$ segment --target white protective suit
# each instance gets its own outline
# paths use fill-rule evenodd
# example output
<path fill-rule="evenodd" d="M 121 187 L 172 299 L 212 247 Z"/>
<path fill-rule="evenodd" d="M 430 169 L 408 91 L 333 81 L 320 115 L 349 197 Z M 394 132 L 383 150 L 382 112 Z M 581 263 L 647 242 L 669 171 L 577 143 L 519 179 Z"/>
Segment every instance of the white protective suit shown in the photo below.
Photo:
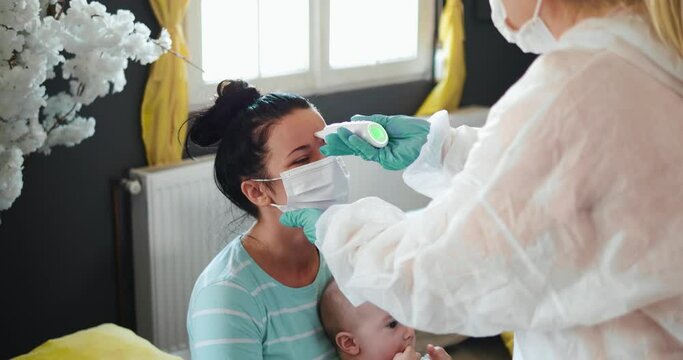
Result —
<path fill-rule="evenodd" d="M 524 75 L 491 110 L 486 126 L 480 129 L 464 127 L 450 129 L 445 112 L 434 114 L 428 139 L 418 159 L 403 174 L 408 185 L 433 199 L 427 207 L 411 217 L 379 198 L 366 198 L 352 204 L 334 206 L 323 214 L 317 224 L 318 245 L 341 289 L 355 305 L 368 300 L 393 314 L 397 320 L 421 330 L 486 337 L 508 330 L 516 331 L 515 359 L 683 359 L 683 60 L 672 50 L 659 42 L 643 18 L 623 12 L 612 17 L 583 21 L 560 38 L 560 49 L 539 57 Z"/>

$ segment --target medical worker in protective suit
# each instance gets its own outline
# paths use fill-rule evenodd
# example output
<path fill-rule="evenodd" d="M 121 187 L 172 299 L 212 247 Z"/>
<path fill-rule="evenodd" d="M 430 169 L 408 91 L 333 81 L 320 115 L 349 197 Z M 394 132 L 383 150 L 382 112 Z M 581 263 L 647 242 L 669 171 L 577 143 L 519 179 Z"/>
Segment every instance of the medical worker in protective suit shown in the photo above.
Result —
<path fill-rule="evenodd" d="M 391 139 L 388 147 L 377 149 L 344 129 L 327 136 L 322 152 L 328 155 L 356 155 L 394 170 L 405 169 L 404 180 L 409 186 L 433 199 L 423 211 L 408 215 L 379 198 L 366 198 L 351 204 L 334 206 L 325 211 L 306 209 L 284 213 L 282 223 L 300 227 L 321 250 L 341 290 L 356 305 L 368 300 L 389 312 L 401 323 L 432 332 L 487 336 L 510 330 L 515 331 L 515 359 L 683 359 L 683 8 L 679 0 L 491 0 L 493 22 L 508 41 L 516 43 L 522 50 L 541 54 L 524 76 L 493 106 L 484 128 L 450 128 L 446 112 L 437 113 L 427 121 L 401 116 L 356 116 L 353 120 L 371 120 L 384 125 Z"/>

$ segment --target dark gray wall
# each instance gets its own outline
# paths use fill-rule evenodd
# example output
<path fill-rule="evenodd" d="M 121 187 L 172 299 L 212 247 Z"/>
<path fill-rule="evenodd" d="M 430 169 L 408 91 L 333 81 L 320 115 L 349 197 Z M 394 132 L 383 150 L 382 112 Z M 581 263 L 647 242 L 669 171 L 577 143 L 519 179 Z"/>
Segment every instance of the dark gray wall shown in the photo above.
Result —
<path fill-rule="evenodd" d="M 49 157 L 34 153 L 25 162 L 23 193 L 10 210 L 0 213 L 0 272 L 3 276 L 2 311 L 0 317 L 0 358 L 6 358 L 26 352 L 46 340 L 106 322 L 113 322 L 134 328 L 131 290 L 132 272 L 128 232 L 124 215 L 123 245 L 117 246 L 115 232 L 112 185 L 131 168 L 145 165 L 144 152 L 140 138 L 139 111 L 148 69 L 132 63 L 126 71 L 128 84 L 122 93 L 100 99 L 82 113 L 94 116 L 97 120 L 96 135 L 74 148 L 57 147 Z M 462 104 L 492 104 L 528 65 L 530 58 L 504 43 L 484 14 L 484 20 L 477 20 L 475 5 L 488 6 L 485 0 L 466 0 L 467 62 L 468 77 Z M 356 113 L 413 113 L 431 88 L 429 81 L 404 84 L 310 97 L 327 119 L 333 121 L 343 120 Z M 159 30 L 147 1 L 133 0 L 103 0 L 110 10 L 121 8 L 129 9 L 155 32 Z M 121 249 L 123 262 L 117 267 L 116 249 Z M 117 275 L 121 281 L 117 287 Z"/>
<path fill-rule="evenodd" d="M 521 52 L 515 45 L 507 43 L 494 27 L 490 19 L 490 9 L 488 0 L 462 0 L 465 6 L 466 66 L 467 74 L 462 101 L 463 105 L 477 104 L 482 105 L 491 105 L 496 102 L 513 83 L 522 76 L 524 72 L 535 57 Z"/>
<path fill-rule="evenodd" d="M 372 88 L 325 95 L 310 96 L 309 99 L 319 110 L 328 123 L 346 121 L 355 114 L 411 114 L 416 111 L 433 86 L 430 81 L 418 81 L 409 83 Z"/>
<path fill-rule="evenodd" d="M 139 114 L 148 68 L 131 62 L 125 73 L 128 83 L 123 92 L 100 99 L 81 113 L 94 116 L 97 122 L 95 135 L 74 148 L 58 147 L 48 156 L 33 153 L 25 162 L 23 191 L 11 209 L 0 213 L 0 273 L 3 277 L 0 323 L 0 359 L 24 353 L 48 339 L 107 322 L 117 322 L 116 269 L 114 251 L 114 226 L 112 206 L 111 181 L 124 175 L 129 168 L 145 165 L 144 149 L 140 138 Z M 108 0 L 103 2 L 111 13 L 119 9 L 129 9 L 157 35 L 158 28 L 148 1 L 134 0 Z"/>

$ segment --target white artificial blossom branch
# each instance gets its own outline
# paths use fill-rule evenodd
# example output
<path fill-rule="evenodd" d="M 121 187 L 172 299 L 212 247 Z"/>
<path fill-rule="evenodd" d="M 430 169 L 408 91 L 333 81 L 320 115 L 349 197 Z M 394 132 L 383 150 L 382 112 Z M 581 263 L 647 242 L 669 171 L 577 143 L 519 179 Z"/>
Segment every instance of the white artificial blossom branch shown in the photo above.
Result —
<path fill-rule="evenodd" d="M 47 155 L 55 145 L 74 146 L 93 135 L 95 130 L 95 118 L 79 116 L 79 111 L 98 98 L 122 91 L 126 84 L 125 71 L 129 59 L 144 64 L 152 63 L 171 48 L 170 34 L 163 28 L 158 39 L 151 38 L 150 28 L 138 22 L 129 10 L 119 10 L 115 13 L 109 13 L 104 5 L 96 1 L 72 0 L 1 0 L 0 5 L 0 211 L 10 208 L 20 194 L 23 185 L 22 172 L 24 157 L 37 151 Z M 58 73 L 68 84 L 68 90 L 54 95 L 47 95 L 44 81 L 55 78 Z"/>

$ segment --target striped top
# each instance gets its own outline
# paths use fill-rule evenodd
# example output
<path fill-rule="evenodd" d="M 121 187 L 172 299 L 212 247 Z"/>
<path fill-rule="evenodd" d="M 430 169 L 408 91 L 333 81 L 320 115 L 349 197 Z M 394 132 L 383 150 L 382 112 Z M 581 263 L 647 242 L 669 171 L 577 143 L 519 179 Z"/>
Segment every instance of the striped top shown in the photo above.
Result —
<path fill-rule="evenodd" d="M 317 277 L 311 284 L 300 288 L 287 287 L 271 277 L 258 266 L 244 248 L 240 237 L 228 244 L 210 263 L 196 281 L 190 300 L 187 322 L 192 359 L 337 359 L 336 351 L 326 336 L 317 314 L 317 302 L 331 275 L 321 256 Z"/>

